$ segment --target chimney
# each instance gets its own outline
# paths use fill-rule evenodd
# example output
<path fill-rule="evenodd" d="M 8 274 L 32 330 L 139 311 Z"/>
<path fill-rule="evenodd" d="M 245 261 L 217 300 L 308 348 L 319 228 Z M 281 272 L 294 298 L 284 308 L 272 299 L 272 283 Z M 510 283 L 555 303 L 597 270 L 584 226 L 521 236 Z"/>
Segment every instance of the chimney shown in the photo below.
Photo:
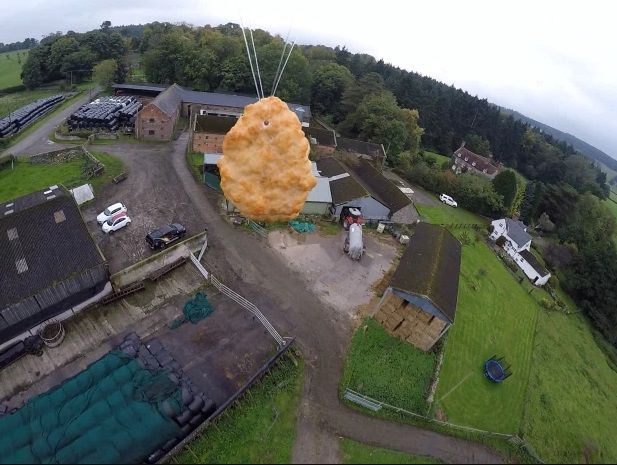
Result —
<path fill-rule="evenodd" d="M 461 143 L 461 144 L 460 148 L 464 148 L 466 143 L 466 142 L 464 139 Z"/>

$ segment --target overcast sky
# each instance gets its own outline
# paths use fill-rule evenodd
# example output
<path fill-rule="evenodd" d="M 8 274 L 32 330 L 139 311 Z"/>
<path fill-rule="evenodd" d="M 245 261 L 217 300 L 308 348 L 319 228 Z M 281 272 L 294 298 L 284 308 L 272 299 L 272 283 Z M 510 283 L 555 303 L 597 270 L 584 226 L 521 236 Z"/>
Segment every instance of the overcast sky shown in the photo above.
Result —
<path fill-rule="evenodd" d="M 355 1 L 313 0 L 300 2 L 260 0 L 256 1 L 191 0 L 23 0 L 3 2 L 0 24 L 0 42 L 8 43 L 30 37 L 38 39 L 51 32 L 73 30 L 80 32 L 96 28 L 106 19 L 117 25 L 155 21 L 186 22 L 196 25 L 238 22 L 285 36 L 291 31 L 290 37 L 301 43 L 344 45 L 352 52 L 364 52 L 400 67 L 427 75 L 500 105 L 515 109 L 530 117 L 575 135 L 617 158 L 617 29 L 614 24 L 616 8 L 612 2 L 589 0 L 583 2 L 536 0 L 498 1 L 444 1 Z"/>

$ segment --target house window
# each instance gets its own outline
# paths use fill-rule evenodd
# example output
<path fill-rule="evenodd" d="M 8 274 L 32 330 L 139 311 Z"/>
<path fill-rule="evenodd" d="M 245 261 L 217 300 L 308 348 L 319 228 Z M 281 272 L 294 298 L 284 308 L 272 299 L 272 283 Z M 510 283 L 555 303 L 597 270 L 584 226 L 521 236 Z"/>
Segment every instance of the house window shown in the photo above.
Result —
<path fill-rule="evenodd" d="M 155 133 L 155 131 L 153 130 L 149 130 L 149 135 L 154 135 Z"/>
<path fill-rule="evenodd" d="M 461 154 L 459 154 L 461 153 L 457 154 L 458 158 L 461 158 Z"/>
<path fill-rule="evenodd" d="M 487 173 L 487 170 L 485 169 L 482 170 L 483 173 Z"/>
<path fill-rule="evenodd" d="M 468 161 L 468 157 L 465 157 L 464 161 L 465 159 L 466 163 Z"/>
<path fill-rule="evenodd" d="M 149 121 L 151 123 L 155 123 L 155 119 L 154 118 L 150 118 Z"/>
<path fill-rule="evenodd" d="M 472 166 L 476 167 L 474 166 L 476 166 L 476 162 L 474 162 L 476 161 L 472 162 Z"/>

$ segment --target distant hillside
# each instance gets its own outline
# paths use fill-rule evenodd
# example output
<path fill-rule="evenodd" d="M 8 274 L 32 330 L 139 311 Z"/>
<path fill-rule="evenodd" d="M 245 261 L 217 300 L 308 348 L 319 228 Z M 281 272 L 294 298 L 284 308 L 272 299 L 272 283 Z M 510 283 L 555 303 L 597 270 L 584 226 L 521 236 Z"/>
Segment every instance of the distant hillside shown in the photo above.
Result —
<path fill-rule="evenodd" d="M 613 172 L 617 170 L 617 161 L 606 153 L 587 143 L 568 133 L 559 130 L 530 118 L 516 111 L 502 107 L 499 107 L 502 112 L 506 114 L 511 115 L 516 119 L 529 124 L 539 129 L 557 139 L 566 142 L 587 157 L 602 164 L 601 168 L 608 174 L 608 178 L 611 182 Z M 606 166 L 609 170 L 604 170 Z"/>

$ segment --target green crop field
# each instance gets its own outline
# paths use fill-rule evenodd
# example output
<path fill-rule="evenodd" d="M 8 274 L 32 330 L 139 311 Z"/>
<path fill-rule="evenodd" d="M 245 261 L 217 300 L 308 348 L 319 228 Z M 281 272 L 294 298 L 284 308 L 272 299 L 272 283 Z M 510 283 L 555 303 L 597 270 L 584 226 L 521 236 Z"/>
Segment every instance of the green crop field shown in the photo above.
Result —
<path fill-rule="evenodd" d="M 488 220 L 461 208 L 455 208 L 442 204 L 435 206 L 428 206 L 420 204 L 416 204 L 416 207 L 421 217 L 422 221 L 428 222 L 434 224 L 446 225 L 451 224 L 488 224 Z"/>
<path fill-rule="evenodd" d="M 426 401 L 427 394 L 435 368 L 436 358 L 434 353 L 426 353 L 399 339 L 389 335 L 377 321 L 367 318 L 355 334 L 351 343 L 341 384 L 342 389 L 349 388 L 368 396 L 401 408 L 425 415 L 429 406 Z"/>
<path fill-rule="evenodd" d="M 0 53 L 0 90 L 22 84 L 21 78 L 20 76 L 22 67 L 26 60 L 28 52 L 28 50 L 21 50 L 12 52 Z"/>
<path fill-rule="evenodd" d="M 347 439 L 341 439 L 341 447 L 342 463 L 345 464 L 438 464 L 443 462 L 429 457 L 415 456 L 385 449 L 378 448 L 366 445 Z"/>
<path fill-rule="evenodd" d="M 110 183 L 112 178 L 123 172 L 123 165 L 121 161 L 111 155 L 99 152 L 91 152 L 99 161 L 105 165 L 105 170 L 102 175 L 87 181 L 82 174 L 84 162 L 81 158 L 58 164 L 31 164 L 25 159 L 18 159 L 12 170 L 10 164 L 0 171 L 0 203 L 56 184 L 74 187 L 76 184 L 88 182 L 92 184 L 95 190 L 101 186 Z"/>
<path fill-rule="evenodd" d="M 185 447 L 171 462 L 176 464 L 209 463 L 291 463 L 291 456 L 296 434 L 295 427 L 302 388 L 303 372 L 303 364 L 284 356 L 266 377 L 261 380 L 245 397 L 212 425 L 199 437 Z"/>

